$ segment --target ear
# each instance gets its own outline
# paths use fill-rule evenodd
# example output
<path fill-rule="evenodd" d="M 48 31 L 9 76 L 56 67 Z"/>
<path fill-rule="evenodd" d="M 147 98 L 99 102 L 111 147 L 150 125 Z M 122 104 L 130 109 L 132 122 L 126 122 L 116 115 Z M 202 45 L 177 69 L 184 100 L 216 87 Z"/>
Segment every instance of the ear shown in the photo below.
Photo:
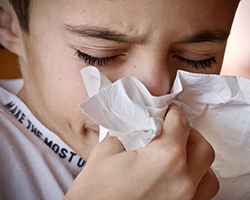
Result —
<path fill-rule="evenodd" d="M 20 39 L 17 35 L 13 30 L 16 25 L 13 26 L 13 23 L 18 23 L 19 28 L 20 27 L 18 22 L 13 22 L 16 21 L 14 17 L 15 13 L 12 7 L 9 3 L 4 2 L 2 6 L 0 4 L 0 44 L 10 51 L 18 55 L 19 55 L 20 45 Z"/>

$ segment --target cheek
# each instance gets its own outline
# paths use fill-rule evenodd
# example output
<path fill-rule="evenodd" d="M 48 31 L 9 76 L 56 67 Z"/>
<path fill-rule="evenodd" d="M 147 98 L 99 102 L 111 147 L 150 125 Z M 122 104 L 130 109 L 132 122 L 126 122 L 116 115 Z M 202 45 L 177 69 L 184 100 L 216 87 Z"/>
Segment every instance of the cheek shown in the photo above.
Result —
<path fill-rule="evenodd" d="M 84 66 L 80 65 L 74 56 L 74 53 L 70 49 L 66 47 L 61 45 L 56 44 L 52 46 L 41 46 L 30 52 L 29 69 L 29 79 L 33 88 L 33 94 L 36 94 L 36 101 L 45 109 L 50 111 L 52 115 L 56 115 L 60 114 L 66 118 L 73 113 L 81 111 L 77 105 L 88 98 L 82 78 L 80 71 Z"/>
<path fill-rule="evenodd" d="M 65 57 L 60 59 L 56 59 L 58 60 L 53 59 L 51 63 L 53 63 L 48 69 L 44 71 L 44 77 L 46 77 L 44 81 L 45 81 L 43 90 L 48 94 L 49 93 L 51 98 L 49 102 L 52 102 L 58 106 L 63 107 L 64 110 L 73 110 L 78 109 L 78 104 L 87 99 L 88 97 L 82 78 L 80 71 L 81 70 L 72 59 L 65 59 Z"/>

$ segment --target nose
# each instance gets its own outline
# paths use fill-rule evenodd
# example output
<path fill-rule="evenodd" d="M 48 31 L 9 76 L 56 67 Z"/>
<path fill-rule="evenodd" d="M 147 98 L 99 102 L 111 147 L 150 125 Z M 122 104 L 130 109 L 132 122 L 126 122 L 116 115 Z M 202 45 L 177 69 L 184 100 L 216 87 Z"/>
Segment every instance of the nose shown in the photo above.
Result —
<path fill-rule="evenodd" d="M 169 93 L 171 89 L 176 73 L 177 72 L 168 67 L 167 60 L 168 59 L 162 59 L 158 58 L 154 59 L 150 58 L 152 59 L 137 59 L 130 67 L 126 68 L 131 70 L 125 74 L 133 76 L 136 78 L 145 85 L 145 86 L 153 96 L 161 96 Z"/>
<path fill-rule="evenodd" d="M 161 96 L 169 93 L 172 85 L 172 81 L 171 77 L 170 72 L 162 67 L 159 67 L 155 65 L 146 67 L 145 68 L 145 64 L 143 67 L 143 70 L 138 70 L 134 76 L 144 84 L 145 86 L 153 96 Z"/>

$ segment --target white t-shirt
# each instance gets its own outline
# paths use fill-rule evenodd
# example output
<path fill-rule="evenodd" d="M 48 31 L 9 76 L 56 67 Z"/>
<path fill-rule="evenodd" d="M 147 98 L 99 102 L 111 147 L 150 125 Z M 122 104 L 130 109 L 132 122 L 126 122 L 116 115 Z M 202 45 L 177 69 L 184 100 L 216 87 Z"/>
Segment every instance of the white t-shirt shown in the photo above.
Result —
<path fill-rule="evenodd" d="M 75 178 L 82 169 L 85 163 L 85 161 L 81 158 L 55 134 L 42 125 L 33 115 L 25 104 L 15 95 L 0 87 L 0 172 L 0 199 L 9 200 L 7 199 L 16 200 L 33 200 L 40 199 L 52 200 L 62 199 Z"/>

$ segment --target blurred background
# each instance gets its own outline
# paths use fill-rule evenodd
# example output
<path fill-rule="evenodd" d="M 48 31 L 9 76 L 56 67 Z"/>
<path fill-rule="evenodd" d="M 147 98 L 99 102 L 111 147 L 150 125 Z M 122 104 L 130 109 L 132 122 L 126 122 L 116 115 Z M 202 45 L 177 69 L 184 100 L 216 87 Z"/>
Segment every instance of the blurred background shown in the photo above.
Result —
<path fill-rule="evenodd" d="M 241 0 L 238 10 L 236 14 L 230 37 L 229 37 L 227 49 L 225 55 L 224 62 L 221 73 L 223 75 L 235 75 L 250 79 L 250 0 Z"/>
<path fill-rule="evenodd" d="M 14 79 L 22 77 L 18 66 L 18 60 L 16 55 L 3 48 L 4 47 L 0 46 L 0 79 Z"/>
<path fill-rule="evenodd" d="M 235 75 L 250 79 L 250 0 L 242 0 L 240 4 L 237 12 L 235 18 L 230 37 L 229 37 L 227 49 L 225 55 L 224 62 L 221 74 L 224 75 Z M 0 46 L 0 79 L 11 79 L 20 78 L 21 76 L 18 65 L 18 61 L 16 56 Z"/>

